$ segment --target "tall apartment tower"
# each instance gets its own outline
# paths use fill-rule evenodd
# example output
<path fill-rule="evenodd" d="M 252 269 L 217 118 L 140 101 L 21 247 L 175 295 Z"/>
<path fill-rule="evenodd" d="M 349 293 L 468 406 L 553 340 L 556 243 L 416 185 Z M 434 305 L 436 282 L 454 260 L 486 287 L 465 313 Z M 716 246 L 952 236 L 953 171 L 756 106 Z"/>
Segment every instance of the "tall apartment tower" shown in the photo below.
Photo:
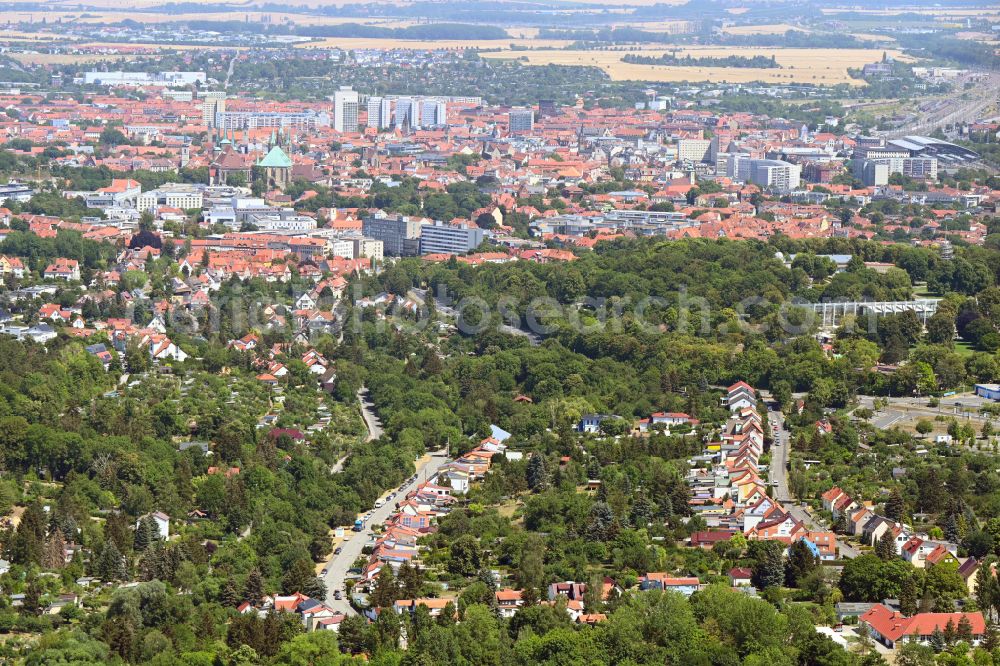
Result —
<path fill-rule="evenodd" d="M 200 94 L 202 98 L 202 121 L 205 126 L 209 128 L 213 128 L 217 126 L 216 121 L 217 114 L 225 112 L 225 105 L 226 93 L 223 91 L 205 91 Z"/>
<path fill-rule="evenodd" d="M 344 133 L 354 133 L 358 131 L 359 94 L 348 86 L 344 86 L 335 92 L 334 99 L 334 129 L 339 132 Z"/>
<path fill-rule="evenodd" d="M 512 108 L 508 114 L 508 121 L 509 133 L 513 134 L 520 133 L 529 133 L 533 131 L 534 121 L 534 111 L 529 108 Z"/>
<path fill-rule="evenodd" d="M 385 129 L 391 126 L 391 104 L 390 100 L 380 97 L 368 97 L 367 104 L 367 126 L 379 129 Z"/>
<path fill-rule="evenodd" d="M 413 115 L 415 104 L 413 98 L 401 97 L 396 100 L 394 120 L 394 127 L 400 127 L 407 125 L 413 126 L 414 121 Z"/>
<path fill-rule="evenodd" d="M 424 99 L 421 104 L 420 123 L 422 127 L 429 127 L 443 125 L 447 125 L 447 104 L 443 100 L 433 99 Z"/>

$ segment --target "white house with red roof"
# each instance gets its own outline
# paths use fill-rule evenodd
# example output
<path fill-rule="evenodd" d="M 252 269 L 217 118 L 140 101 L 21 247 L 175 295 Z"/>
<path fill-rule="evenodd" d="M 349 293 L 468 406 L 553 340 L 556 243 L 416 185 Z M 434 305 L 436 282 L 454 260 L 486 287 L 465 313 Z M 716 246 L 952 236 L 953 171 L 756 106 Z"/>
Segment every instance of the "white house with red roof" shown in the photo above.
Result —
<path fill-rule="evenodd" d="M 188 358 L 188 354 L 179 347 L 167 336 L 159 333 L 151 332 L 145 332 L 140 337 L 140 345 L 147 346 L 151 359 L 157 361 L 171 360 L 182 362 Z"/>
<path fill-rule="evenodd" d="M 512 618 L 524 603 L 521 590 L 506 588 L 495 591 L 495 596 L 497 607 L 502 617 L 507 618 Z"/>
<path fill-rule="evenodd" d="M 728 388 L 727 393 L 724 399 L 724 404 L 729 408 L 731 412 L 737 412 L 748 407 L 754 409 L 756 408 L 756 398 L 754 389 L 748 384 L 742 381 L 739 381 Z"/>
<path fill-rule="evenodd" d="M 91 204 L 102 203 L 109 205 L 120 206 L 128 204 L 135 206 L 138 198 L 142 191 L 141 185 L 138 181 L 131 179 L 113 179 L 111 185 L 103 188 L 100 188 L 95 192 L 96 196 L 87 198 L 88 205 L 92 205 L 92 207 L 104 207 Z"/>
<path fill-rule="evenodd" d="M 890 649 L 894 649 L 899 644 L 905 642 L 929 643 L 933 634 L 938 631 L 943 632 L 949 624 L 956 629 L 963 619 L 970 625 L 973 645 L 979 645 L 986 632 L 986 623 L 981 612 L 929 613 L 921 613 L 908 618 L 880 604 L 876 604 L 859 618 L 859 624 L 868 630 L 872 637 Z"/>
<path fill-rule="evenodd" d="M 730 580 L 732 587 L 746 587 L 752 585 L 752 569 L 744 567 L 733 567 L 727 574 Z"/>
<path fill-rule="evenodd" d="M 747 533 L 747 538 L 751 540 L 777 540 L 789 545 L 803 536 L 806 530 L 802 522 L 796 519 L 788 513 L 783 513 L 761 521 Z"/>
<path fill-rule="evenodd" d="M 47 266 L 43 273 L 44 279 L 59 279 L 69 281 L 80 281 L 80 272 L 78 260 L 69 259 L 59 257 Z"/>
<path fill-rule="evenodd" d="M 654 427 L 658 425 L 663 425 L 668 434 L 672 428 L 681 425 L 686 425 L 695 426 L 700 422 L 696 419 L 693 419 L 689 414 L 678 412 L 657 412 L 650 415 L 648 423 L 649 429 L 655 429 Z"/>

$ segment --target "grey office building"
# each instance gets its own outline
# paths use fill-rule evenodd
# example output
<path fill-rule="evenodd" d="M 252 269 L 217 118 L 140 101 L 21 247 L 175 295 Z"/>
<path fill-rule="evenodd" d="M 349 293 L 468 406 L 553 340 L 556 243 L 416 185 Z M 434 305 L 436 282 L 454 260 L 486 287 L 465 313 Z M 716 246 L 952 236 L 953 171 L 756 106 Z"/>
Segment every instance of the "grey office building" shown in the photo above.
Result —
<path fill-rule="evenodd" d="M 431 225 L 422 226 L 420 238 L 420 251 L 422 255 L 443 253 L 448 254 L 464 254 L 475 249 L 484 241 L 484 230 L 478 227 L 466 227 L 447 224 L 438 221 Z"/>
<path fill-rule="evenodd" d="M 508 114 L 508 119 L 509 131 L 511 134 L 520 133 L 529 133 L 533 131 L 534 125 L 534 113 L 532 109 L 528 108 L 512 108 Z"/>
<path fill-rule="evenodd" d="M 419 220 L 397 215 L 383 217 L 373 216 L 364 218 L 362 222 L 362 233 L 366 237 L 382 241 L 384 255 L 391 256 L 413 256 L 419 253 L 419 244 L 421 224 Z"/>

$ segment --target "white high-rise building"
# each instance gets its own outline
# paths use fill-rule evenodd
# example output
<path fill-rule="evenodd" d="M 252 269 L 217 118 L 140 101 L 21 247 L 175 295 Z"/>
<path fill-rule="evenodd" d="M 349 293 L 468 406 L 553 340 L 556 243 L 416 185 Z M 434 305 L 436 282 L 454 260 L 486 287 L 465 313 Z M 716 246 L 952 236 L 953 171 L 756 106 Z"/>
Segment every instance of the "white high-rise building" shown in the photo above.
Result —
<path fill-rule="evenodd" d="M 534 127 L 534 113 L 532 109 L 528 108 L 512 108 L 508 114 L 508 127 L 511 134 L 532 132 Z"/>
<path fill-rule="evenodd" d="M 703 139 L 680 139 L 677 143 L 678 162 L 687 162 L 692 163 L 709 162 L 711 153 L 711 140 Z"/>
<path fill-rule="evenodd" d="M 414 100 L 406 97 L 400 97 L 396 101 L 394 120 L 394 126 L 400 127 L 406 124 L 413 125 L 413 120 Z"/>
<path fill-rule="evenodd" d="M 380 129 L 384 129 L 391 126 L 391 101 L 382 97 L 373 96 L 368 98 L 367 105 L 367 112 L 368 118 L 367 123 L 368 127 L 374 127 Z"/>
<path fill-rule="evenodd" d="M 443 100 L 433 99 L 424 99 L 421 103 L 420 123 L 422 127 L 438 126 L 447 124 L 447 105 Z"/>
<path fill-rule="evenodd" d="M 789 163 L 781 160 L 763 159 L 751 159 L 740 162 L 739 169 L 741 173 L 746 173 L 747 177 L 742 180 L 753 183 L 763 188 L 778 192 L 786 193 L 798 188 L 800 184 L 801 170 L 801 165 Z"/>
<path fill-rule="evenodd" d="M 348 86 L 344 86 L 335 92 L 334 97 L 334 129 L 339 132 L 346 133 L 354 133 L 358 131 L 359 94 Z"/>
<path fill-rule="evenodd" d="M 209 128 L 216 127 L 216 118 L 218 113 L 225 112 L 225 105 L 226 93 L 223 91 L 204 91 L 199 94 L 202 99 L 202 121 L 205 126 Z"/>

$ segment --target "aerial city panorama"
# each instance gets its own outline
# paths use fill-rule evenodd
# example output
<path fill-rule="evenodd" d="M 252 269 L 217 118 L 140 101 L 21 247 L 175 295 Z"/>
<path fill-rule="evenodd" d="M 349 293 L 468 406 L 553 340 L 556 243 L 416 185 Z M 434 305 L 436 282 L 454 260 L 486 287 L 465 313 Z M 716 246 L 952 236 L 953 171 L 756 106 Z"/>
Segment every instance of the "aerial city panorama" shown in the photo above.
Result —
<path fill-rule="evenodd" d="M 0 0 L 0 664 L 20 666 L 1000 666 L 1000 3 L 978 0 Z"/>

